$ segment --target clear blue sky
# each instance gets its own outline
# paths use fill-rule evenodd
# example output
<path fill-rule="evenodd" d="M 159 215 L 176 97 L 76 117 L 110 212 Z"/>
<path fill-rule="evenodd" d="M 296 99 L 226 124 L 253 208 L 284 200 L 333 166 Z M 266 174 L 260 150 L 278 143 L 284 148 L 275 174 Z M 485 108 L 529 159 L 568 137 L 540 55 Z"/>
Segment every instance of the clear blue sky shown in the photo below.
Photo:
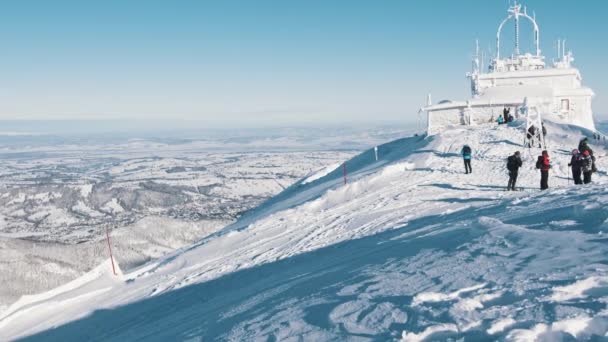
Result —
<path fill-rule="evenodd" d="M 429 90 L 435 100 L 469 97 L 466 77 L 476 37 L 485 50 L 494 49 L 494 36 L 498 24 L 506 15 L 508 0 L 470 0 L 456 1 L 434 0 L 274 0 L 239 1 L 225 0 L 115 0 L 81 1 L 14 0 L 1 2 L 0 10 L 0 119 L 100 119 L 200 119 L 216 125 L 320 122 L 341 123 L 368 121 L 414 120 Z M 536 12 L 541 30 L 542 49 L 549 58 L 554 58 L 554 40 L 560 37 L 567 38 L 586 83 L 596 91 L 595 113 L 608 114 L 607 49 L 606 45 L 608 0 L 528 0 L 523 3 Z"/>

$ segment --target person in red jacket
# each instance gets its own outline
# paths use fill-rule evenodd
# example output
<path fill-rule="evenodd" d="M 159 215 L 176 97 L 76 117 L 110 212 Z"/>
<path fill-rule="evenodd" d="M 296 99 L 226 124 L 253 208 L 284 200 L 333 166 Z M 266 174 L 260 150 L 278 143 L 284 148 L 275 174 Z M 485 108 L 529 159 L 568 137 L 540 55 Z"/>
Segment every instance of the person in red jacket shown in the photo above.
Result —
<path fill-rule="evenodd" d="M 542 150 L 542 155 L 538 157 L 537 166 L 541 171 L 541 185 L 540 183 L 541 190 L 545 190 L 548 189 L 548 181 L 549 169 L 551 168 L 550 159 L 547 151 L 545 149 L 543 152 Z"/>

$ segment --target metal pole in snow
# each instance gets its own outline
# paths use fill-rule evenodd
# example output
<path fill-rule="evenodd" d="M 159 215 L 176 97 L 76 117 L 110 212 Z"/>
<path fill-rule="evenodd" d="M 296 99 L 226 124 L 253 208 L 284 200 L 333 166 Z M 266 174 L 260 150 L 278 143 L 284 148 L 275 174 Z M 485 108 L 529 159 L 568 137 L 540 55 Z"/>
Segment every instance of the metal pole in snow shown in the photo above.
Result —
<path fill-rule="evenodd" d="M 106 225 L 106 234 L 109 253 L 111 260 L 113 274 L 116 276 L 117 275 L 116 272 L 114 263 L 113 256 L 111 248 L 110 240 L 108 227 Z"/>
<path fill-rule="evenodd" d="M 343 171 L 344 183 L 346 186 L 347 182 L 347 175 L 346 166 L 346 162 L 344 162 L 343 165 Z"/>
<path fill-rule="evenodd" d="M 378 161 L 378 148 L 376 145 L 374 148 L 375 156 L 375 160 Z"/>

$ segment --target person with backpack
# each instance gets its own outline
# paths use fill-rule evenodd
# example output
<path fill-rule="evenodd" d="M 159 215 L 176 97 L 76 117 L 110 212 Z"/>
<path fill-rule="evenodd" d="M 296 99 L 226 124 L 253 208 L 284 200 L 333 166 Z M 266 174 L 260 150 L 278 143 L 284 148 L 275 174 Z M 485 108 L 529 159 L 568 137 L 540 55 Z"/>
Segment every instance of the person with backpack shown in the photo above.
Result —
<path fill-rule="evenodd" d="M 541 190 L 545 190 L 549 188 L 548 183 L 549 170 L 552 166 L 551 165 L 549 156 L 547 151 L 543 149 L 542 154 L 542 155 L 538 157 L 536 164 L 536 168 L 541 170 L 541 179 L 540 186 Z"/>
<path fill-rule="evenodd" d="M 467 174 L 472 173 L 471 162 L 472 156 L 471 158 L 472 152 L 472 148 L 468 145 L 464 145 L 461 151 L 461 155 L 462 154 L 465 167 L 465 174 Z"/>
<path fill-rule="evenodd" d="M 520 152 L 516 151 L 512 156 L 508 157 L 507 162 L 507 168 L 509 172 L 509 180 L 507 190 L 515 191 L 515 187 L 518 175 L 518 170 L 522 165 L 522 161 L 520 157 Z"/>
<path fill-rule="evenodd" d="M 572 155 L 571 162 L 567 165 L 572 168 L 572 174 L 575 186 L 576 185 L 584 184 L 581 178 L 582 170 L 582 157 L 579 151 L 580 150 L 575 149 L 572 151 Z"/>
<path fill-rule="evenodd" d="M 593 170 L 594 158 L 590 152 L 589 150 L 584 150 L 582 158 L 581 163 L 583 175 L 583 184 L 587 184 L 591 183 L 591 181 Z"/>

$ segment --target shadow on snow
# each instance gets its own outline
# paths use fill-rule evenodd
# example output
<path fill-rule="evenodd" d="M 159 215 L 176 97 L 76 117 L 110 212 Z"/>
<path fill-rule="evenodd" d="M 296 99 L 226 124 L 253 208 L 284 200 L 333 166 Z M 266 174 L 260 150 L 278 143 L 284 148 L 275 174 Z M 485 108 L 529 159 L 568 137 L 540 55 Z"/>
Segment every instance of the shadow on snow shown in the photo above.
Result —
<path fill-rule="evenodd" d="M 87 317 L 23 339 L 25 341 L 44 341 L 51 340 L 74 341 L 87 340 L 120 341 L 140 339 L 151 340 L 180 340 L 197 337 L 203 340 L 213 340 L 227 333 L 237 324 L 254 318 L 262 314 L 269 317 L 275 314 L 279 305 L 291 300 L 298 302 L 319 296 L 327 300 L 325 305 L 308 305 L 305 309 L 308 323 L 342 338 L 355 337 L 345 330 L 336 330 L 329 318 L 330 312 L 339 305 L 352 300 L 356 296 L 341 296 L 336 293 L 344 286 L 364 283 L 374 277 L 364 272 L 371 267 L 383 267 L 395 260 L 401 260 L 415 255 L 424 250 L 440 249 L 444 252 L 454 251 L 459 246 L 482 235 L 485 230 L 463 226 L 430 236 L 424 236 L 424 231 L 405 238 L 399 236 L 430 225 L 454 222 L 470 217 L 466 212 L 456 212 L 451 214 L 432 216 L 408 222 L 405 226 L 368 237 L 344 242 L 282 260 L 235 272 L 214 280 L 181 288 L 120 307 L 96 311 Z M 251 298 L 266 292 L 263 300 L 230 317 L 223 317 L 227 312 L 238 307 Z M 411 296 L 389 298 L 394 305 L 410 315 Z M 390 330 L 399 334 L 402 330 L 417 331 L 424 329 L 418 327 L 414 318 L 410 317 L 407 324 L 392 326 Z M 496 215 L 503 207 L 493 207 L 481 210 L 478 215 Z M 374 335 L 373 339 L 384 340 L 391 338 L 390 331 L 384 334 Z M 276 294 L 272 289 L 286 288 Z"/>
<path fill-rule="evenodd" d="M 303 308 L 302 316 L 308 325 L 327 334 L 334 340 L 356 337 L 368 337 L 374 340 L 393 339 L 403 331 L 420 332 L 431 322 L 450 322 L 450 316 L 434 317 L 432 313 L 416 311 L 411 305 L 413 295 L 436 284 L 423 282 L 418 291 L 411 294 L 369 299 L 370 301 L 389 302 L 408 316 L 405 324 L 394 324 L 377 334 L 354 333 L 345 329 L 343 325 L 331 320 L 330 314 L 337 306 L 357 299 L 356 294 L 339 294 L 340 290 L 348 286 L 369 286 L 378 281 L 375 277 L 379 270 L 393 279 L 405 279 L 416 275 L 399 267 L 411 257 L 427 251 L 436 251 L 448 258 L 464 245 L 487 234 L 487 229 L 470 220 L 479 217 L 502 217 L 504 223 L 527 225 L 542 218 L 543 224 L 527 226 L 534 229 L 552 230 L 550 222 L 577 219 L 577 224 L 561 228 L 591 232 L 605 228 L 608 215 L 601 207 L 583 209 L 576 206 L 540 206 L 540 212 L 534 212 L 527 216 L 515 215 L 512 201 L 504 200 L 490 206 L 412 220 L 403 226 L 368 237 L 347 241 L 278 261 L 238 271 L 210 281 L 181 288 L 120 307 L 96 311 L 87 317 L 24 339 L 26 341 L 69 340 L 179 340 L 194 338 L 205 340 L 222 339 L 240 323 L 247 329 L 250 321 L 257 320 L 269 341 L 279 339 L 269 322 L 273 318 L 281 320 L 281 324 L 289 326 L 289 317 L 280 316 L 286 305 Z M 489 322 L 484 322 L 485 328 L 459 333 L 447 333 L 451 337 L 459 336 L 472 341 L 501 338 L 485 334 Z M 584 191 L 573 193 L 568 200 L 576 204 L 589 195 Z M 452 291 L 463 285 L 443 281 L 441 291 Z M 523 202 L 515 205 L 520 212 L 526 212 L 529 202 Z M 504 271 L 500 269 L 490 269 L 488 274 Z M 435 226 L 431 234 L 423 227 Z M 473 282 L 483 282 L 485 279 L 468 279 Z M 563 202 L 563 198 L 556 197 L 555 202 Z M 321 298 L 322 302 L 311 300 Z"/>

